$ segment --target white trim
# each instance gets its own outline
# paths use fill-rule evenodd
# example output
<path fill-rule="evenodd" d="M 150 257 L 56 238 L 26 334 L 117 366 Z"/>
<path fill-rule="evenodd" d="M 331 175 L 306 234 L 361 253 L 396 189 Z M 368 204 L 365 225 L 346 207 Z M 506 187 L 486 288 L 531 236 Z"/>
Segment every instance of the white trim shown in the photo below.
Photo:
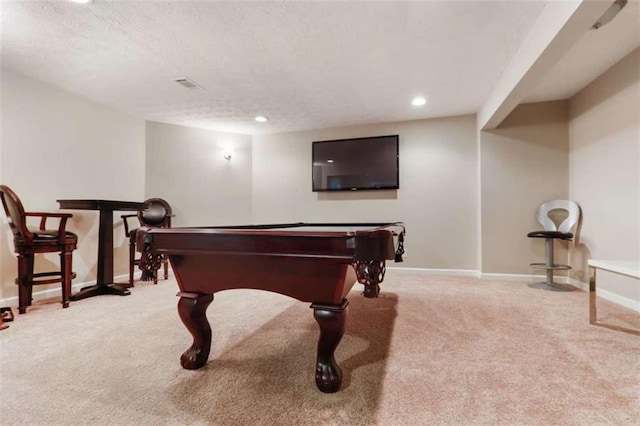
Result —
<path fill-rule="evenodd" d="M 513 281 L 526 281 L 535 282 L 543 278 L 539 275 L 514 274 L 482 273 L 476 270 L 412 268 L 396 267 L 388 267 L 386 271 L 395 274 L 408 274 L 429 275 L 460 276 L 477 277 L 483 280 L 487 279 L 491 279 Z M 640 313 L 640 302 L 617 294 L 606 290 L 597 289 L 598 297 L 608 301 L 625 307 Z M 590 290 L 588 284 L 572 278 L 563 276 L 557 276 L 553 279 L 562 283 L 568 283 L 584 291 Z M 60 287 L 38 291 L 33 293 L 34 300 L 46 299 L 60 295 Z M 0 306 L 7 306 L 17 304 L 18 300 L 18 296 L 16 296 L 0 299 Z M 72 284 L 72 292 L 80 290 L 83 287 L 94 284 L 94 282 L 84 282 Z M 125 274 L 114 277 L 114 281 L 128 280 L 128 274 Z M 173 271 L 169 268 L 169 275 L 173 276 Z"/>
<path fill-rule="evenodd" d="M 572 285 L 584 291 L 589 291 L 589 284 L 578 280 L 573 278 L 568 278 L 567 283 Z"/>
<path fill-rule="evenodd" d="M 477 159 L 476 163 L 477 167 L 476 174 L 476 255 L 477 253 L 476 262 L 476 267 L 479 274 L 483 267 L 482 244 L 483 227 L 482 202 L 482 152 L 483 132 L 480 125 L 478 123 L 479 116 L 476 113 L 476 153 Z"/>
<path fill-rule="evenodd" d="M 623 306 L 636 312 L 640 313 L 640 302 L 620 295 L 606 290 L 597 289 L 597 295 L 598 297 L 616 304 Z"/>
<path fill-rule="evenodd" d="M 56 297 L 61 297 L 61 289 L 59 283 L 57 287 L 33 292 L 32 296 L 34 300 L 41 300 Z M 0 299 L 0 306 L 9 306 L 18 304 L 18 296 L 8 297 L 9 298 Z M 95 281 L 88 281 L 90 282 L 74 283 L 72 285 L 72 294 L 84 287 L 88 286 L 95 285 Z M 123 283 L 128 282 L 129 273 L 120 275 L 114 277 L 114 281 L 117 283 Z M 169 275 L 172 276 L 172 271 L 169 267 Z M 55 283 L 50 285 L 56 285 Z"/>
<path fill-rule="evenodd" d="M 435 275 L 462 276 L 479 277 L 479 273 L 477 270 L 453 269 L 439 269 L 417 268 L 393 267 L 387 267 L 385 271 L 389 272 L 403 274 Z"/>
<path fill-rule="evenodd" d="M 597 288 L 597 297 L 622 306 L 632 310 L 640 313 L 640 301 L 635 300 L 615 293 L 604 289 Z M 589 291 L 589 284 L 580 281 L 572 278 L 570 278 L 570 284 L 571 284 L 585 291 Z"/>
<path fill-rule="evenodd" d="M 544 280 L 545 276 L 539 275 L 517 274 L 483 273 L 477 270 L 467 269 L 441 269 L 419 268 L 393 267 L 387 267 L 387 271 L 395 273 L 405 274 L 434 275 L 464 276 L 475 277 L 482 279 L 490 279 L 514 281 L 528 281 L 535 282 Z M 554 280 L 563 283 L 567 283 L 567 276 L 554 276 Z"/>
<path fill-rule="evenodd" d="M 484 273 L 474 270 L 435 269 L 391 267 L 386 269 L 389 272 L 404 274 L 435 275 L 465 276 L 478 277 L 482 280 L 502 280 L 520 282 L 541 282 L 545 280 L 546 276 L 539 275 L 517 274 Z M 640 302 L 617 294 L 610 291 L 598 289 L 597 292 L 599 297 L 610 302 L 617 304 L 640 313 Z M 583 291 L 589 292 L 589 284 L 566 276 L 554 276 L 554 281 L 561 283 L 570 284 Z"/>
<path fill-rule="evenodd" d="M 512 274 L 490 273 L 481 273 L 481 279 L 485 280 L 493 279 L 497 280 L 518 281 L 541 282 L 546 280 L 546 275 Z M 566 276 L 554 276 L 554 281 L 562 283 L 567 283 L 568 281 Z"/>

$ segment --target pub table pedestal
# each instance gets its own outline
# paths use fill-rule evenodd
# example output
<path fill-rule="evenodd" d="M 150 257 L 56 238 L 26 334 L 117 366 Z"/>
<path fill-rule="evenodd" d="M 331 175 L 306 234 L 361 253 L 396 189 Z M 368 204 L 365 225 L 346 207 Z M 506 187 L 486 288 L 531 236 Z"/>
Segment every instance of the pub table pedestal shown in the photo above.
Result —
<path fill-rule="evenodd" d="M 61 209 L 82 210 L 97 210 L 100 212 L 99 221 L 99 234 L 97 268 L 97 280 L 96 284 L 82 288 L 78 293 L 71 295 L 70 300 L 75 301 L 99 295 L 109 294 L 125 296 L 131 294 L 126 285 L 114 284 L 113 263 L 113 211 L 138 211 L 143 210 L 148 206 L 142 202 L 89 199 L 63 199 L 57 201 Z"/>

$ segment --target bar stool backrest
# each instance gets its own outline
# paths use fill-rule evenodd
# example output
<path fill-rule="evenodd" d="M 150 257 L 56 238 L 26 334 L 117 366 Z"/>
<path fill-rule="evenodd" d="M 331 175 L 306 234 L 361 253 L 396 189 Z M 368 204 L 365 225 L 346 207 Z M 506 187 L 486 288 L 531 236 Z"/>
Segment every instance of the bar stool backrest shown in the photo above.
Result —
<path fill-rule="evenodd" d="M 580 217 L 580 208 L 576 203 L 568 200 L 553 200 L 544 203 L 538 208 L 537 215 L 537 219 L 546 231 L 557 231 L 566 233 L 570 232 L 578 222 Z M 550 216 L 550 213 L 555 210 L 565 210 L 568 216 L 557 226 Z"/>

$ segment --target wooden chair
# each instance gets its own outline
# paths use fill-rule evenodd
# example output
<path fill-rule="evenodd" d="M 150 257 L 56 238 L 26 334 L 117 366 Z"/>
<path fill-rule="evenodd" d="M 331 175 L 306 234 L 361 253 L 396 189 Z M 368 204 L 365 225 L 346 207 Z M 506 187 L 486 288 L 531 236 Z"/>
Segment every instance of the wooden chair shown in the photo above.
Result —
<path fill-rule="evenodd" d="M 140 211 L 136 214 L 127 214 L 121 216 L 124 223 L 125 234 L 129 239 L 129 285 L 134 286 L 134 267 L 140 264 L 140 259 L 135 259 L 136 247 L 136 236 L 138 228 L 130 229 L 128 219 L 137 217 L 140 226 L 166 228 L 171 227 L 172 210 L 168 202 L 160 198 L 151 198 L 143 201 L 149 205 L 147 209 Z M 148 281 L 153 280 L 156 285 L 158 281 L 157 270 L 151 271 L 142 271 L 141 281 Z M 168 259 L 163 257 L 162 262 L 164 270 L 164 279 L 168 279 Z"/>
<path fill-rule="evenodd" d="M 18 276 L 16 280 L 19 291 L 19 303 L 18 310 L 20 314 L 25 313 L 27 308 L 32 302 L 32 293 L 33 285 L 40 285 L 60 282 L 62 286 L 62 302 L 63 308 L 68 308 L 71 289 L 71 280 L 77 276 L 72 270 L 72 253 L 77 245 L 77 235 L 65 230 L 67 221 L 73 215 L 64 213 L 25 212 L 19 197 L 8 187 L 0 184 L 0 196 L 14 239 L 14 251 L 17 255 L 18 261 Z M 34 254 L 54 253 L 60 252 L 60 271 L 34 273 Z M 48 218 L 59 218 L 59 224 L 57 229 L 46 229 L 46 222 Z M 34 228 L 27 225 L 28 217 L 40 217 L 39 228 Z"/>

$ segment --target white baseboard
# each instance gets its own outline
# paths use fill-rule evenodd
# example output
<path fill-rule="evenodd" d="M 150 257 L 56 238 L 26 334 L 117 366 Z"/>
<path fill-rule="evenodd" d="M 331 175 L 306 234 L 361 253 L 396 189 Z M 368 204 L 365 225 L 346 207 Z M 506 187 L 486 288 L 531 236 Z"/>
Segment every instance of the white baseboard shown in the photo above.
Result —
<path fill-rule="evenodd" d="M 438 269 L 418 268 L 388 267 L 387 272 L 393 274 L 400 274 L 404 275 L 408 274 L 427 275 L 459 276 L 476 277 L 482 279 L 490 279 L 523 282 L 536 282 L 545 278 L 539 275 L 515 274 L 483 273 L 477 270 L 455 269 Z M 599 290 L 597 292 L 599 297 L 610 302 L 620 305 L 640 313 L 640 302 L 617 294 L 606 290 Z M 33 293 L 34 300 L 38 300 L 56 297 L 60 294 L 60 287 L 37 291 Z M 584 291 L 589 291 L 588 284 L 572 278 L 564 276 L 553 277 L 557 282 L 570 284 Z M 17 304 L 18 300 L 18 296 L 16 296 L 0 299 L 0 306 L 7 306 Z M 72 292 L 78 291 L 83 287 L 94 284 L 94 282 L 72 283 Z M 114 277 L 114 281 L 126 282 L 128 279 L 128 274 L 125 274 Z M 169 275 L 173 276 L 173 271 L 169 270 Z"/>
<path fill-rule="evenodd" d="M 511 274 L 489 273 L 481 273 L 481 279 L 490 279 L 499 280 L 516 281 L 537 282 L 541 282 L 546 279 L 546 275 L 526 274 Z M 554 281 L 561 283 L 568 283 L 568 280 L 566 276 L 554 276 Z"/>
<path fill-rule="evenodd" d="M 589 284 L 587 283 L 582 282 L 573 278 L 568 278 L 565 282 L 574 286 L 584 291 L 588 292 L 589 290 Z M 600 291 L 597 292 L 600 293 Z"/>
<path fill-rule="evenodd" d="M 635 300 L 618 294 L 607 290 L 596 288 L 598 297 L 613 303 L 620 305 L 637 312 L 640 312 L 640 301 Z M 569 283 L 585 291 L 589 291 L 589 284 L 570 278 Z"/>
<path fill-rule="evenodd" d="M 419 268 L 413 268 L 391 267 L 386 270 L 395 274 L 441 275 L 478 277 L 482 280 L 502 280 L 518 282 L 540 282 L 545 280 L 546 276 L 539 275 L 516 274 L 482 273 L 476 270 L 433 269 Z M 620 305 L 637 312 L 640 312 L 640 302 L 606 290 L 597 290 L 598 298 Z M 554 276 L 554 281 L 566 284 L 570 284 L 581 290 L 589 292 L 589 285 L 578 280 L 565 276 Z"/>
<path fill-rule="evenodd" d="M 56 297 L 61 297 L 61 289 L 59 284 L 51 284 L 52 286 L 56 285 L 56 287 L 44 290 L 34 291 L 32 295 L 34 301 Z M 9 298 L 0 299 L 0 306 L 18 305 L 18 296 L 8 297 Z M 96 281 L 89 281 L 91 282 L 73 283 L 72 286 L 72 293 L 79 291 L 84 287 L 94 285 Z M 130 276 L 128 274 L 119 275 L 114 277 L 114 282 L 124 283 L 128 282 Z M 172 276 L 172 271 L 169 269 L 169 275 Z"/>
<path fill-rule="evenodd" d="M 416 268 L 392 267 L 387 267 L 385 271 L 395 274 L 407 274 L 430 275 L 460 276 L 479 277 L 480 273 L 476 270 L 454 269 L 438 269 Z"/>
<path fill-rule="evenodd" d="M 636 312 L 640 313 L 640 302 L 620 295 L 606 290 L 597 289 L 597 293 L 598 297 L 616 304 L 623 306 Z"/>
<path fill-rule="evenodd" d="M 387 267 L 387 271 L 395 273 L 404 274 L 431 275 L 465 276 L 472 277 L 476 277 L 482 279 L 491 279 L 513 281 L 530 281 L 535 282 L 545 279 L 539 275 L 514 274 L 482 273 L 478 270 L 462 269 L 439 269 L 417 268 L 391 267 Z M 554 277 L 561 282 L 566 283 L 566 277 Z"/>

